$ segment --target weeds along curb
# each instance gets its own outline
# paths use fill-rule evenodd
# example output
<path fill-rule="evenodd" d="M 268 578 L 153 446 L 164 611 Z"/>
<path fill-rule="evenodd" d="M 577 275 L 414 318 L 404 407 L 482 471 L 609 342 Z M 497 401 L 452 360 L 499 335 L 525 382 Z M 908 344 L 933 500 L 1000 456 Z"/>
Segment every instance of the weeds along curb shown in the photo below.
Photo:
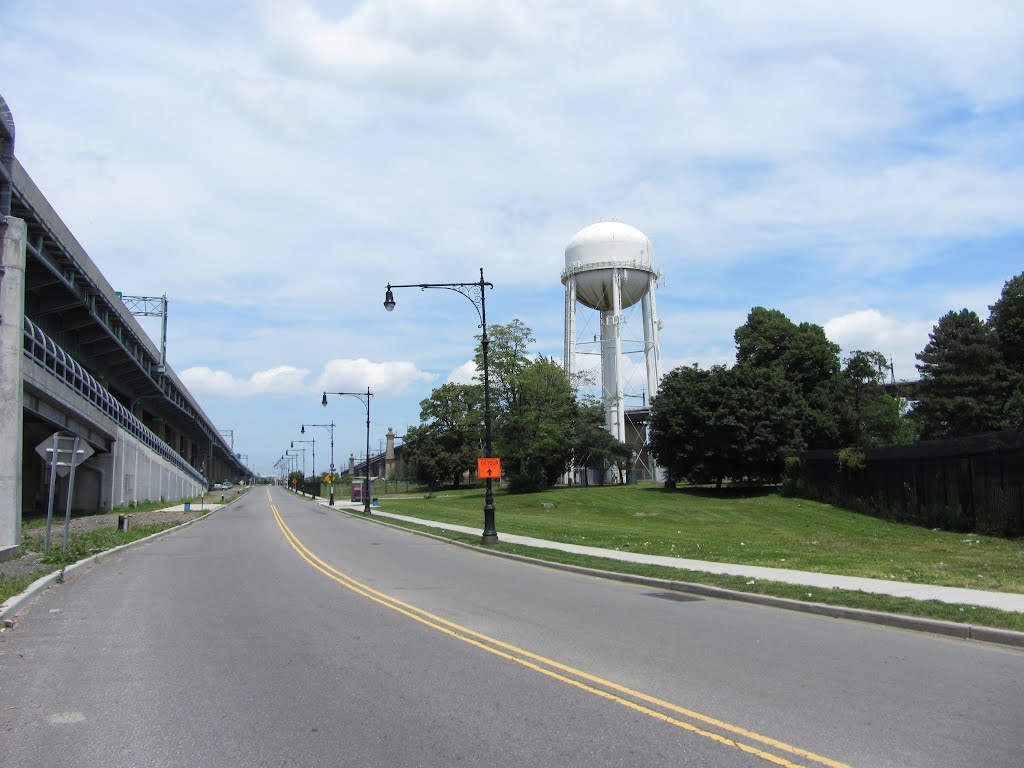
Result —
<path fill-rule="evenodd" d="M 234 499 L 213 510 L 207 512 L 201 516 L 148 536 L 92 555 L 40 578 L 27 587 L 22 593 L 12 596 L 0 606 L 0 621 L 16 617 L 20 609 L 37 596 L 54 585 L 64 581 L 82 569 L 93 564 L 98 564 L 105 558 L 132 547 L 150 542 L 204 520 L 216 512 L 230 505 L 243 496 L 238 494 Z"/>
<path fill-rule="evenodd" d="M 846 607 L 804 602 L 792 599 L 737 591 L 703 584 L 667 580 L 548 561 L 519 554 L 496 551 L 457 541 L 435 534 L 397 525 L 379 517 L 367 517 L 359 512 L 336 506 L 339 511 L 359 519 L 433 539 L 479 553 L 523 562 L 558 570 L 627 583 L 649 586 L 670 591 L 720 599 L 725 599 L 835 618 L 844 619 L 957 638 L 1024 648 L 1024 632 L 983 626 L 978 626 L 941 620 Z"/>

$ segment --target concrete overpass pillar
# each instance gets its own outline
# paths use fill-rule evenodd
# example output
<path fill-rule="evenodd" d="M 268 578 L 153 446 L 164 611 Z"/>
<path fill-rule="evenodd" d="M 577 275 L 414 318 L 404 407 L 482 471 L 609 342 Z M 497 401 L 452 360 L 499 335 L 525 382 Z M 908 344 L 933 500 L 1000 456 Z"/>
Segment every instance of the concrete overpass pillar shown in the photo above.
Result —
<path fill-rule="evenodd" d="M 21 543 L 23 419 L 23 376 L 24 286 L 26 255 L 26 223 L 21 219 L 8 216 L 0 225 L 0 253 L 3 271 L 0 277 L 0 561 L 17 554 Z"/>

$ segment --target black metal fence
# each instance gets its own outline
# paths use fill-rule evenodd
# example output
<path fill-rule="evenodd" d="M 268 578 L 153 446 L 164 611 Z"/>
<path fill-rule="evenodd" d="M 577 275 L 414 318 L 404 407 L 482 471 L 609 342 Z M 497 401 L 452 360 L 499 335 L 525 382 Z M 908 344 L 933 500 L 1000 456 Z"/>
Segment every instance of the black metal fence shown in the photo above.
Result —
<path fill-rule="evenodd" d="M 299 485 L 299 490 L 314 497 L 322 497 L 324 488 L 319 478 L 306 478 Z"/>
<path fill-rule="evenodd" d="M 796 493 L 855 507 L 860 511 L 889 519 L 949 530 L 974 532 L 1010 537 L 1024 536 L 1024 432 L 1002 431 L 959 439 L 921 442 L 911 445 L 865 451 L 865 466 L 859 469 L 841 466 L 834 451 L 812 451 L 799 455 L 799 477 L 790 479 L 790 486 Z"/>

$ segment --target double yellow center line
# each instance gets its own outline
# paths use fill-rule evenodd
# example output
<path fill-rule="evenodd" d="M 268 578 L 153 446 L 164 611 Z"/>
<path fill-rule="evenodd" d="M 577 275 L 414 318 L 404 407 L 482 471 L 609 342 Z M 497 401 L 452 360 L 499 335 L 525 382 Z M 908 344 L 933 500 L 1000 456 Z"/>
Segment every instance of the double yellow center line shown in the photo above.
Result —
<path fill-rule="evenodd" d="M 724 745 L 788 768 L 806 768 L 806 763 L 795 763 L 789 757 L 798 758 L 831 768 L 850 768 L 848 765 L 679 706 L 638 691 L 633 690 L 464 627 L 378 591 L 339 571 L 321 559 L 302 543 L 285 522 L 272 500 L 270 506 L 278 526 L 293 549 L 311 566 L 340 585 L 375 602 L 439 632 L 569 685 Z"/>

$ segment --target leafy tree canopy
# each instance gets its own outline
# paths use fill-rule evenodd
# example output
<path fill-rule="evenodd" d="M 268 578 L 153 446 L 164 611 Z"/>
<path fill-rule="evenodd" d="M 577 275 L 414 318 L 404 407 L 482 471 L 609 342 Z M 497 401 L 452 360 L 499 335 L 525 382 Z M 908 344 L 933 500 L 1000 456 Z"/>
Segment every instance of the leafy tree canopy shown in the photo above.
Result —
<path fill-rule="evenodd" d="M 827 338 L 822 326 L 804 322 L 796 325 L 779 310 L 754 307 L 748 315 L 746 323 L 735 330 L 737 366 L 775 370 L 796 387 L 802 399 L 796 415 L 803 443 L 812 448 L 832 447 L 842 440 L 838 402 L 839 347 Z"/>
<path fill-rule="evenodd" d="M 515 319 L 507 325 L 493 324 L 488 326 L 488 363 L 492 405 L 499 409 L 515 402 L 519 395 L 519 384 L 518 377 L 530 362 L 528 347 L 535 341 L 531 329 L 519 319 Z M 483 352 L 481 344 L 478 343 L 475 361 L 480 377 L 483 371 Z"/>
<path fill-rule="evenodd" d="M 876 447 L 912 442 L 916 433 L 908 427 L 910 422 L 903 418 L 903 408 L 899 400 L 887 394 L 884 387 L 890 362 L 878 351 L 855 351 L 846 360 L 840 379 L 836 400 L 839 411 L 841 434 L 841 444 L 863 448 Z"/>
<path fill-rule="evenodd" d="M 823 383 L 839 373 L 839 346 L 828 340 L 821 326 L 805 322 L 796 325 L 778 310 L 755 307 L 749 313 L 745 324 L 736 329 L 735 334 L 737 364 L 763 368 L 777 368 L 807 396 Z"/>
<path fill-rule="evenodd" d="M 574 426 L 573 463 L 578 467 L 592 467 L 603 477 L 606 470 L 614 466 L 624 467 L 629 464 L 634 452 L 630 447 L 616 439 L 605 427 L 604 411 L 600 402 L 592 398 L 588 398 L 578 403 Z M 588 482 L 588 474 L 583 472 L 584 483 Z"/>
<path fill-rule="evenodd" d="M 525 364 L 514 379 L 515 398 L 507 403 L 497 416 L 497 445 L 511 492 L 524 492 L 540 490 L 554 484 L 568 468 L 572 455 L 574 436 L 571 426 L 578 415 L 575 395 L 563 368 L 551 358 L 542 357 Z"/>
<path fill-rule="evenodd" d="M 960 437 L 998 429 L 1002 425 L 1006 375 L 995 332 L 972 311 L 965 309 L 958 312 L 951 311 L 942 317 L 932 331 L 925 349 L 917 355 L 920 378 L 917 404 L 913 413 L 921 425 L 922 438 L 929 439 Z"/>
<path fill-rule="evenodd" d="M 695 367 L 675 369 L 663 378 L 658 394 L 652 401 L 651 443 L 653 452 L 659 463 L 668 471 L 670 480 L 714 481 L 720 488 L 723 479 L 774 481 L 781 476 L 785 454 L 800 447 L 800 396 L 796 388 L 776 366 L 738 365 L 730 369 L 719 366 L 706 370 Z"/>
<path fill-rule="evenodd" d="M 482 444 L 482 417 L 481 392 L 479 386 L 448 383 L 434 390 L 429 398 L 421 401 L 421 425 L 407 430 L 404 442 L 407 461 L 415 465 L 420 479 L 435 487 L 448 483 L 459 486 L 463 473 L 472 469 Z"/>
<path fill-rule="evenodd" d="M 999 299 L 990 308 L 989 324 L 996 336 L 1004 361 L 1009 369 L 1019 375 L 1024 374 L 1024 272 L 1005 282 Z"/>

